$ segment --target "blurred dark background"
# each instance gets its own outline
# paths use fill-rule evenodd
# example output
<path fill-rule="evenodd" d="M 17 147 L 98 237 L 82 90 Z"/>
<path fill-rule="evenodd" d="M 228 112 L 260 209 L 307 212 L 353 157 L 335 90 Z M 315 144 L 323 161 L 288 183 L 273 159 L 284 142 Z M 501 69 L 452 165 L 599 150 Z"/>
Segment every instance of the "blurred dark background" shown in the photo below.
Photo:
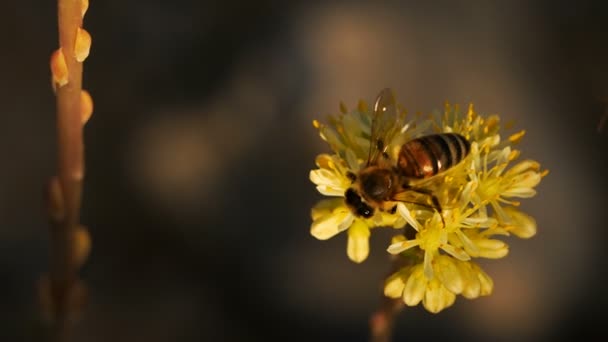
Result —
<path fill-rule="evenodd" d="M 608 114 L 608 15 L 602 1 L 489 1 L 391 2 L 331 1 L 327 2 L 237 1 L 91 1 L 84 25 L 93 37 L 92 53 L 85 64 L 84 84 L 95 100 L 95 113 L 85 129 L 87 171 L 82 216 L 93 237 L 93 251 L 81 274 L 89 286 L 90 301 L 75 330 L 77 341 L 367 341 L 369 313 L 380 303 L 380 279 L 386 275 L 388 232 L 373 234 L 371 257 L 359 266 L 347 260 L 345 234 L 322 243 L 309 235 L 309 208 L 321 198 L 307 178 L 317 153 L 328 151 L 310 122 L 338 109 L 340 99 L 352 108 L 361 97 L 371 102 L 381 87 L 393 87 L 400 102 L 413 112 L 441 110 L 445 100 L 465 105 L 473 100 L 479 113 L 497 113 L 529 132 L 521 145 L 522 157 L 537 159 L 552 172 L 541 183 L 537 197 L 523 202 L 523 210 L 538 219 L 538 236 L 526 241 L 509 238 L 510 256 L 483 264 L 496 283 L 493 296 L 471 301 L 459 297 L 453 307 L 435 316 L 418 307 L 404 310 L 397 321 L 396 340 L 448 338 L 452 340 L 541 341 L 601 332 L 607 299 L 606 209 L 608 126 L 598 130 L 602 117 Z M 38 341 L 43 334 L 35 294 L 36 280 L 48 267 L 48 226 L 42 206 L 42 186 L 55 170 L 54 97 L 50 87 L 48 57 L 57 45 L 55 1 L 4 1 L 0 6 L 2 89 L 0 96 L 0 151 L 4 159 L 0 171 L 0 341 Z"/>

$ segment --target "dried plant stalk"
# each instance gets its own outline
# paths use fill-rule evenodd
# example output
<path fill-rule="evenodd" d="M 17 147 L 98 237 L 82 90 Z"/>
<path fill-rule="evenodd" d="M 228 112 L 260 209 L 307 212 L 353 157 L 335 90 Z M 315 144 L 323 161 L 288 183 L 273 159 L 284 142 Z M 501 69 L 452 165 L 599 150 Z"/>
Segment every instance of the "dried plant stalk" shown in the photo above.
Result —
<path fill-rule="evenodd" d="M 382 304 L 378 310 L 372 314 L 370 321 L 370 342 L 388 342 L 392 341 L 393 336 L 394 324 L 397 314 L 403 309 L 404 305 L 402 300 L 398 299 L 387 298 L 385 297 Z"/>
<path fill-rule="evenodd" d="M 53 74 L 53 85 L 56 92 L 57 128 L 57 141 L 58 155 L 57 168 L 58 176 L 51 180 L 48 190 L 47 203 L 51 228 L 50 233 L 51 245 L 50 284 L 48 292 L 50 306 L 49 311 L 52 322 L 51 338 L 56 341 L 65 341 L 69 340 L 71 314 L 82 299 L 84 291 L 78 277 L 78 270 L 86 258 L 89 242 L 87 230 L 79 224 L 79 220 L 84 172 L 82 93 L 82 62 L 86 57 L 79 46 L 78 34 L 82 34 L 83 10 L 89 1 L 75 0 L 58 0 L 58 12 L 59 50 L 51 56 L 51 70 Z M 90 46 L 90 36 L 85 32 L 89 42 L 86 48 L 86 55 Z M 57 70 L 64 72 L 67 67 L 67 74 L 57 75 Z"/>

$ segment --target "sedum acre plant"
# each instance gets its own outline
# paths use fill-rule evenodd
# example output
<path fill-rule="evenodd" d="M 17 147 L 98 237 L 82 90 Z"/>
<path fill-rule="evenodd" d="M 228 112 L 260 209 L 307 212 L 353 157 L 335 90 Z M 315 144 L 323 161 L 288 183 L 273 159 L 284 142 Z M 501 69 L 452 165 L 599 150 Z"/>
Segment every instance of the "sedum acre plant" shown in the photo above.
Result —
<path fill-rule="evenodd" d="M 385 280 L 384 295 L 410 306 L 421 304 L 430 312 L 437 313 L 451 306 L 459 295 L 471 299 L 492 294 L 493 280 L 474 260 L 481 258 L 498 259 L 508 255 L 508 245 L 500 238 L 511 235 L 525 239 L 536 235 L 536 221 L 520 209 L 518 199 L 536 195 L 535 188 L 547 173 L 536 161 L 520 158 L 520 151 L 513 147 L 524 135 L 524 130 L 505 136 L 501 131 L 500 118 L 496 115 L 485 116 L 477 113 L 472 104 L 464 114 L 455 106 L 446 105 L 443 115 L 411 118 L 397 107 L 391 91 L 385 88 L 380 94 L 373 108 L 369 109 L 365 102 L 360 101 L 356 109 L 349 111 L 344 104 L 340 105 L 340 114 L 330 115 L 326 123 L 312 122 L 332 150 L 332 154 L 321 154 L 316 159 L 316 168 L 310 172 L 310 179 L 321 194 L 328 196 L 312 208 L 311 235 L 320 240 L 329 239 L 343 231 L 348 234 L 347 255 L 352 262 L 361 263 L 368 257 L 370 234 L 379 227 L 393 229 L 395 233 L 387 250 L 395 261 L 394 273 Z"/>

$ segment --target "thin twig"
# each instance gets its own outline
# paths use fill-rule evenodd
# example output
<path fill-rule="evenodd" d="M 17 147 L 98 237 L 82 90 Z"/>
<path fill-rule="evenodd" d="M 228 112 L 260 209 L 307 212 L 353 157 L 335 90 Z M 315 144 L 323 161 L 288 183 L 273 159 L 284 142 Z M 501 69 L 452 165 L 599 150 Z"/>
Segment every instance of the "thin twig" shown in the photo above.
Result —
<path fill-rule="evenodd" d="M 58 208 L 59 212 L 50 215 L 51 235 L 50 293 L 52 305 L 53 326 L 51 332 L 53 341 L 68 341 L 70 329 L 70 313 L 74 290 L 78 281 L 78 264 L 76 252 L 76 231 L 79 226 L 79 215 L 81 202 L 82 182 L 84 174 L 83 129 L 81 114 L 82 63 L 77 61 L 74 53 L 77 31 L 82 25 L 82 0 L 58 0 L 58 17 L 59 43 L 63 53 L 68 72 L 67 84 L 57 87 L 56 92 L 57 113 L 58 185 L 55 189 L 56 193 L 49 197 L 51 201 L 57 201 L 61 203 L 49 203 L 50 207 Z M 49 191 L 53 193 L 52 184 Z"/>
<path fill-rule="evenodd" d="M 400 298 L 390 298 L 383 295 L 382 298 L 382 302 L 378 309 L 371 315 L 370 322 L 370 342 L 388 342 L 392 341 L 395 319 L 404 307 L 404 301 Z M 405 258 L 399 255 L 391 255 L 390 257 L 392 264 L 389 275 L 396 272 L 402 268 L 412 264 L 415 261 L 411 258 Z"/>
<path fill-rule="evenodd" d="M 390 342 L 392 339 L 394 324 L 397 314 L 401 311 L 404 306 L 402 299 L 394 299 L 385 297 L 379 309 L 372 314 L 370 321 L 371 342 Z"/>

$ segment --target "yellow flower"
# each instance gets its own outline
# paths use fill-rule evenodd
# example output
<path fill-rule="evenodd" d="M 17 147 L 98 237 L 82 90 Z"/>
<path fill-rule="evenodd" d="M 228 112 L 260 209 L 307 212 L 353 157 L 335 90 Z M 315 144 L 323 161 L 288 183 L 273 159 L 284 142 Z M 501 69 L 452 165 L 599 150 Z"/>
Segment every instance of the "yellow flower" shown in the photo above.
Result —
<path fill-rule="evenodd" d="M 321 138 L 327 142 L 335 153 L 346 162 L 349 167 L 353 170 L 358 170 L 360 162 L 366 158 L 369 150 L 369 143 L 371 127 L 371 120 L 366 110 L 366 106 L 362 101 L 358 110 L 355 110 L 347 115 L 341 114 L 337 116 L 330 116 L 328 120 L 330 125 L 325 125 L 315 120 L 313 124 L 319 131 Z"/>
<path fill-rule="evenodd" d="M 405 304 L 409 306 L 415 306 L 422 302 L 424 307 L 432 313 L 437 313 L 453 304 L 457 295 L 461 295 L 468 299 L 472 299 L 491 294 L 493 287 L 493 281 L 478 265 L 470 261 L 460 261 L 445 255 L 439 255 L 433 265 L 434 272 L 436 276 L 431 279 L 427 278 L 424 271 L 424 266 L 420 264 L 405 267 L 388 277 L 385 282 L 384 295 L 391 298 L 402 298 Z"/>
<path fill-rule="evenodd" d="M 350 259 L 355 262 L 360 262 L 364 261 L 367 257 L 369 253 L 369 238 L 371 233 L 369 227 L 365 223 L 360 220 L 356 220 L 351 226 L 348 231 L 347 254 Z"/>
<path fill-rule="evenodd" d="M 482 296 L 487 296 L 491 294 L 494 286 L 493 281 L 475 262 L 457 262 L 456 264 L 459 270 L 464 283 L 463 289 L 460 294 L 467 299 L 473 299 Z"/>
<path fill-rule="evenodd" d="M 426 203 L 413 192 L 411 202 L 397 202 L 393 211 L 376 210 L 371 218 L 363 218 L 354 214 L 344 201 L 345 192 L 353 185 L 353 177 L 365 166 L 370 148 L 371 115 L 364 102 L 350 112 L 341 104 L 342 114 L 330 117 L 326 126 L 315 120 L 313 124 L 333 150 L 334 155 L 322 154 L 316 158 L 317 169 L 310 171 L 310 178 L 320 193 L 331 198 L 319 202 L 312 210 L 311 234 L 318 239 L 326 240 L 343 231 L 348 233 L 347 254 L 352 261 L 361 262 L 369 255 L 369 238 L 375 226 L 412 229 L 409 240 L 402 235 L 397 235 L 387 249 L 406 265 L 385 280 L 384 295 L 393 298 L 402 298 L 406 305 L 413 306 L 421 303 L 428 311 L 436 313 L 452 305 L 458 295 L 471 299 L 491 294 L 494 282 L 473 260 L 477 258 L 499 259 L 506 256 L 509 251 L 508 245 L 496 237 L 512 235 L 522 238 L 530 238 L 536 234 L 536 222 L 532 217 L 520 211 L 514 198 L 527 198 L 536 195 L 536 187 L 547 172 L 541 171 L 538 161 L 526 160 L 510 165 L 521 153 L 511 147 L 524 136 L 525 131 L 521 131 L 501 140 L 499 116 L 484 117 L 477 114 L 471 104 L 465 115 L 460 115 L 458 108 L 447 105 L 441 118 L 407 122 L 403 112 L 399 122 L 406 122 L 391 141 L 385 141 L 389 159 L 395 159 L 402 144 L 413 138 L 424 134 L 453 132 L 464 136 L 471 144 L 469 155 L 456 165 L 438 175 L 411 184 L 431 192 L 438 200 L 442 210 L 417 203 Z"/>
<path fill-rule="evenodd" d="M 320 201 L 312 210 L 312 215 L 311 235 L 320 240 L 326 240 L 347 229 L 348 231 L 347 255 L 353 261 L 359 263 L 364 261 L 369 254 L 369 246 L 370 228 L 381 226 L 388 226 L 401 229 L 406 223 L 405 219 L 398 215 L 394 215 L 384 212 L 378 212 L 371 218 L 365 219 L 354 216 L 344 202 L 344 194 L 352 183 L 347 174 L 358 170 L 361 163 L 369 148 L 369 121 L 365 121 L 366 116 L 362 114 L 351 116 L 341 116 L 340 120 L 332 119 L 333 124 L 331 127 L 323 126 L 318 122 L 314 123 L 321 131 L 321 135 L 324 140 L 328 141 L 337 155 L 320 154 L 315 161 L 318 167 L 310 172 L 310 179 L 321 194 L 338 198 Z M 350 159 L 351 163 L 346 162 Z"/>
<path fill-rule="evenodd" d="M 418 232 L 415 239 L 394 243 L 388 247 L 388 252 L 392 254 L 399 254 L 413 247 L 417 247 L 424 251 L 424 273 L 427 279 L 433 279 L 434 273 L 432 265 L 433 259 L 440 255 L 439 252 L 440 249 L 460 260 L 468 260 L 471 258 L 461 249 L 455 247 L 448 242 L 448 237 L 449 231 L 443 225 L 438 215 L 434 215 L 427 227 Z"/>
<path fill-rule="evenodd" d="M 350 186 L 351 182 L 346 175 L 347 170 L 341 159 L 337 155 L 332 156 L 325 154 L 321 154 L 316 158 L 316 163 L 319 168 L 310 172 L 310 180 L 317 185 L 317 190 L 322 194 L 328 196 L 343 196 L 346 190 Z"/>
<path fill-rule="evenodd" d="M 345 206 L 342 199 L 329 199 L 327 200 L 323 200 L 313 207 L 311 214 L 313 221 L 311 228 L 311 234 L 319 240 L 326 240 L 347 229 L 351 226 L 355 218 L 350 209 Z"/>
<path fill-rule="evenodd" d="M 353 261 L 359 263 L 364 261 L 367 257 L 369 253 L 369 245 L 370 229 L 379 226 L 388 226 L 396 228 L 401 228 L 405 225 L 405 221 L 398 216 L 379 212 L 373 217 L 369 219 L 362 219 L 354 216 L 344 202 L 343 198 L 335 198 L 323 200 L 313 207 L 311 214 L 313 221 L 311 228 L 311 234 L 316 238 L 320 240 L 326 240 L 343 231 L 348 230 L 347 255 Z"/>
<path fill-rule="evenodd" d="M 485 249 L 493 246 L 489 239 L 473 239 L 466 233 L 495 225 L 495 220 L 484 215 L 477 215 L 477 207 L 470 207 L 470 196 L 476 186 L 476 182 L 468 182 L 459 194 L 458 207 L 446 210 L 444 214 L 444 222 L 440 220 L 438 212 L 434 214 L 430 220 L 416 226 L 425 228 L 416 228 L 417 232 L 414 239 L 396 242 L 390 245 L 387 250 L 392 254 L 398 254 L 416 246 L 424 251 L 424 274 L 429 279 L 433 279 L 433 269 L 431 265 L 435 257 L 439 254 L 440 250 L 459 260 L 466 261 L 473 257 L 484 256 Z"/>

